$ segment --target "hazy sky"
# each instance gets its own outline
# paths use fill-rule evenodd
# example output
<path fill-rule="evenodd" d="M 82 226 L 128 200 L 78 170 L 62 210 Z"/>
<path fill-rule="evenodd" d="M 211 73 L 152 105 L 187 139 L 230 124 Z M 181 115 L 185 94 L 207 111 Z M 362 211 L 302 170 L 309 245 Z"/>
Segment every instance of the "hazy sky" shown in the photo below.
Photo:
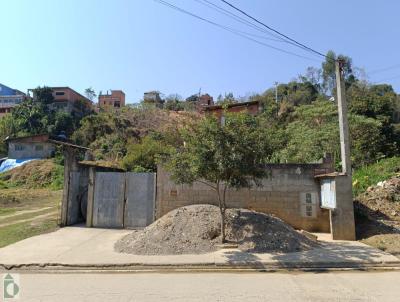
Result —
<path fill-rule="evenodd" d="M 138 102 L 146 90 L 159 90 L 165 94 L 176 93 L 186 97 L 201 90 L 215 96 L 231 91 L 237 96 L 243 96 L 256 92 L 261 92 L 272 86 L 275 81 L 286 82 L 303 72 L 307 66 L 320 67 L 319 58 L 291 47 L 286 43 L 268 40 L 270 36 L 239 23 L 203 5 L 195 0 L 165 0 L 171 3 L 223 25 L 261 36 L 256 38 L 265 43 L 314 58 L 318 62 L 289 55 L 260 45 L 164 6 L 152 0 L 0 0 L 0 83 L 24 91 L 39 85 L 56 86 L 68 86 L 82 93 L 84 89 L 91 86 L 97 91 L 111 89 L 123 89 L 129 102 Z M 398 17 L 400 9 L 400 0 L 332 0 L 231 0 L 231 2 L 271 26 L 296 39 L 324 53 L 330 49 L 352 57 L 355 65 L 366 69 L 372 82 L 393 78 L 388 81 L 400 92 L 400 48 Z M 209 0 L 218 5 L 226 7 L 220 0 Z M 387 68 L 389 70 L 373 73 L 373 71 Z"/>

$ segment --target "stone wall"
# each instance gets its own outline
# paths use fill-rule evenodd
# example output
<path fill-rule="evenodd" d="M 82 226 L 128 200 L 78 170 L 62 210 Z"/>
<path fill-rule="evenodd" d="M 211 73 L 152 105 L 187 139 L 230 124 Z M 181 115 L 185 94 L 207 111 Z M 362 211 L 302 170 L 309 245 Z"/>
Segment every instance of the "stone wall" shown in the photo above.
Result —
<path fill-rule="evenodd" d="M 227 203 L 228 207 L 246 208 L 261 212 L 273 214 L 282 219 L 296 228 L 311 231 L 330 232 L 329 210 L 320 209 L 319 195 L 320 197 L 320 186 L 318 181 L 313 177 L 317 174 L 327 173 L 332 171 L 332 166 L 330 162 L 326 162 L 321 164 L 271 164 L 266 167 L 270 176 L 262 181 L 262 186 L 249 189 L 231 190 L 227 192 Z M 168 212 L 176 208 L 193 204 L 213 204 L 217 205 L 217 194 L 210 187 L 204 184 L 197 182 L 192 185 L 179 185 L 174 183 L 170 178 L 169 173 L 159 167 L 157 177 L 156 218 L 159 218 Z"/>

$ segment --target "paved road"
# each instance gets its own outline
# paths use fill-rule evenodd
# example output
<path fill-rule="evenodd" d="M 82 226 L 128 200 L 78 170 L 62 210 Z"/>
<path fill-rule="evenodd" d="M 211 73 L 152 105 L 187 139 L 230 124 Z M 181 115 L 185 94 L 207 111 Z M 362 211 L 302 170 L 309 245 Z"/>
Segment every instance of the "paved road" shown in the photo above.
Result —
<path fill-rule="evenodd" d="M 198 273 L 180 273 L 160 274 L 156 273 L 118 274 L 20 274 L 20 280 L 21 296 L 19 301 L 55 301 L 59 302 L 68 301 L 111 301 L 115 302 L 132 301 L 221 301 L 286 301 L 381 301 L 400 301 L 400 272 L 380 272 L 376 273 L 354 272 L 346 273 L 307 273 L 295 274 L 273 273 Z"/>

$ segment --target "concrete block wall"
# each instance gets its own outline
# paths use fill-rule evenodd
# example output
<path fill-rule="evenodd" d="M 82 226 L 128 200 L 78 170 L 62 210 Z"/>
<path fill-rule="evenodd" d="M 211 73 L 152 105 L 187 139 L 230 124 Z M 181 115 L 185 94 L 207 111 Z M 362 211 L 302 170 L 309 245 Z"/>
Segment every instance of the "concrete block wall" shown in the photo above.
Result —
<path fill-rule="evenodd" d="M 333 169 L 330 164 L 324 163 L 322 164 L 272 164 L 265 167 L 268 171 L 269 177 L 262 180 L 262 186 L 249 189 L 233 190 L 228 190 L 226 198 L 228 207 L 234 207 L 245 208 L 265 213 L 273 214 L 282 219 L 296 228 L 311 231 L 330 232 L 329 211 L 320 208 L 319 198 L 320 192 L 319 182 L 314 177 L 316 173 L 329 172 Z M 215 191 L 207 185 L 196 182 L 191 185 L 182 185 L 176 184 L 171 180 L 168 172 L 159 167 L 157 177 L 156 218 L 159 218 L 168 212 L 179 207 L 195 204 L 211 204 L 218 205 L 217 196 Z"/>
<path fill-rule="evenodd" d="M 44 142 L 33 142 L 35 143 L 27 142 L 10 142 L 8 149 L 8 157 L 13 159 L 36 158 L 49 158 L 53 156 L 55 151 L 55 147 L 53 144 Z"/>

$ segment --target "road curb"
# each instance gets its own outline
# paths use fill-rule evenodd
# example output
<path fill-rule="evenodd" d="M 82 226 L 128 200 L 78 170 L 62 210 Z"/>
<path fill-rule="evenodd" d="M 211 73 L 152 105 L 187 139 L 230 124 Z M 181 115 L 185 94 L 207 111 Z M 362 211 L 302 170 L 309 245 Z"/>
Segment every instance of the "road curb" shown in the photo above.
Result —
<path fill-rule="evenodd" d="M 263 263 L 251 262 L 253 263 L 230 263 L 224 264 L 202 263 L 194 264 L 142 264 L 134 263 L 112 264 L 76 264 L 54 263 L 40 263 L 18 264 L 0 264 L 0 271 L 13 271 L 42 273 L 69 273 L 78 272 L 83 273 L 88 272 L 107 273 L 114 272 L 112 273 L 157 272 L 251 272 L 275 272 L 294 271 L 303 272 L 323 271 L 327 272 L 332 271 L 377 271 L 400 270 L 400 262 L 368 263 L 343 262 L 339 263 Z"/>

